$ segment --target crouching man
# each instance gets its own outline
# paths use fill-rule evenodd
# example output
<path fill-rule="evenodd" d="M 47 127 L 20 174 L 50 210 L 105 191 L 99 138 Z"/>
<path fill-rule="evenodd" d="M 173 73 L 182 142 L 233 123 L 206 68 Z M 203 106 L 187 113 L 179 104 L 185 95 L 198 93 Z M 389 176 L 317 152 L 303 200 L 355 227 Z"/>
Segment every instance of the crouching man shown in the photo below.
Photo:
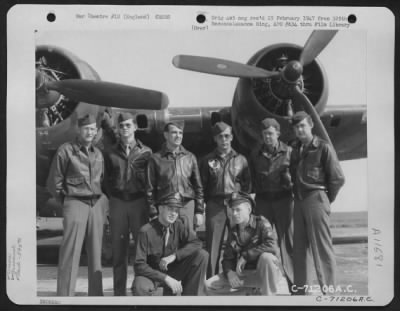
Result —
<path fill-rule="evenodd" d="M 195 296 L 200 295 L 204 295 L 204 282 L 207 268 L 208 258 L 208 253 L 202 249 L 202 244 L 189 224 L 187 216 L 183 216 L 178 218 L 180 209 L 183 207 L 182 199 L 179 193 L 169 196 L 161 200 L 158 204 L 158 217 L 142 227 L 139 233 L 137 242 L 136 255 L 134 266 L 135 272 L 135 277 L 132 289 L 134 296 L 149 296 L 154 295 L 158 287 L 163 286 L 163 296 L 180 295 Z"/>
<path fill-rule="evenodd" d="M 234 293 L 237 295 L 238 290 L 243 291 L 243 294 L 256 293 L 263 295 L 275 295 L 277 292 L 278 284 L 282 276 L 279 265 L 279 261 L 276 255 L 278 253 L 276 236 L 268 220 L 262 216 L 257 216 L 252 214 L 252 210 L 254 206 L 254 201 L 248 194 L 240 192 L 238 193 L 233 193 L 228 203 L 231 208 L 231 229 L 222 262 L 223 273 L 214 276 L 205 282 L 207 294 L 212 295 L 228 295 Z"/>

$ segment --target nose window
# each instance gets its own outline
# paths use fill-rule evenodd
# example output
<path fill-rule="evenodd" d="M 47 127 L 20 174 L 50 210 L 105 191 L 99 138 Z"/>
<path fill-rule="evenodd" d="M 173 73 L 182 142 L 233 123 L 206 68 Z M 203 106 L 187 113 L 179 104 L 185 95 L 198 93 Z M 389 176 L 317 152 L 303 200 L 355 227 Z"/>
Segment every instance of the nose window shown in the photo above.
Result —
<path fill-rule="evenodd" d="M 335 116 L 331 119 L 330 126 L 333 127 L 338 127 L 340 123 L 341 119 L 339 116 Z"/>
<path fill-rule="evenodd" d="M 147 116 L 143 114 L 138 114 L 140 115 L 137 115 L 136 119 L 137 125 L 139 129 L 144 129 L 148 128 L 148 121 Z"/>
<path fill-rule="evenodd" d="M 212 127 L 215 123 L 222 121 L 221 116 L 219 112 L 212 112 L 211 115 L 211 123 Z"/>

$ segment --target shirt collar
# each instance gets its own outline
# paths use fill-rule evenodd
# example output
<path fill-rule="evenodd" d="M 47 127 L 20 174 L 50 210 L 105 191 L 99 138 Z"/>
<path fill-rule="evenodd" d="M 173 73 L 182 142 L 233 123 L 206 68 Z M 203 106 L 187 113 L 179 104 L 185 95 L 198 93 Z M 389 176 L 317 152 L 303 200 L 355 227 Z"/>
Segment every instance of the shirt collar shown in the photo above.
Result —
<path fill-rule="evenodd" d="M 169 228 L 170 233 L 172 233 L 176 230 L 174 230 L 174 225 L 176 222 L 176 221 L 172 224 L 168 226 L 170 227 L 165 227 L 165 226 L 161 224 L 158 218 L 156 218 L 154 222 L 156 227 L 160 230 L 160 232 L 164 233 L 164 230 L 166 230 L 166 228 Z"/>
<path fill-rule="evenodd" d="M 143 148 L 143 144 L 138 140 L 136 139 L 127 145 L 131 146 L 130 147 L 130 149 L 133 149 L 134 147 Z M 122 141 L 121 139 L 118 144 L 121 149 L 122 147 L 122 150 L 125 150 L 125 146 L 126 146 Z M 134 141 L 136 141 L 136 144 L 134 144 Z"/>
<path fill-rule="evenodd" d="M 82 150 L 82 148 L 85 148 L 83 144 L 81 142 L 79 138 L 80 137 L 77 137 L 74 144 L 73 145 L 74 148 L 76 152 L 80 150 Z M 94 148 L 92 144 L 90 144 L 88 148 L 89 151 L 94 152 Z"/>

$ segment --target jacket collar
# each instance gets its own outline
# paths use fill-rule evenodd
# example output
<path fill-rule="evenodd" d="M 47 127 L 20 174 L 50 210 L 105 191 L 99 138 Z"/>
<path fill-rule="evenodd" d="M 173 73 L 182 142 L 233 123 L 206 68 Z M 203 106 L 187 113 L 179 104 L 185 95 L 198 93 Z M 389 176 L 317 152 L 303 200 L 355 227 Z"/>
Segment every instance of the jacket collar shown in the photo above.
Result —
<path fill-rule="evenodd" d="M 288 146 L 279 140 L 276 149 L 276 153 L 285 153 L 287 151 L 288 147 Z M 266 145 L 264 144 L 263 143 L 259 150 L 259 154 L 264 154 L 262 153 L 267 152 Z"/>
<path fill-rule="evenodd" d="M 247 226 L 248 227 L 252 227 L 250 228 L 255 229 L 257 225 L 256 217 L 252 214 L 250 214 L 250 218 L 248 223 Z"/>
<path fill-rule="evenodd" d="M 307 149 L 310 148 L 315 149 L 319 147 L 321 143 L 321 139 L 318 136 L 314 135 L 313 136 L 313 137 L 310 143 L 307 148 Z M 298 141 L 297 143 L 297 147 L 300 148 L 302 143 L 300 142 L 302 141 Z"/>
<path fill-rule="evenodd" d="M 256 229 L 257 223 L 256 216 L 252 214 L 250 214 L 249 222 L 246 224 L 246 228 L 249 227 L 253 229 Z M 231 228 L 235 228 L 238 232 L 239 228 L 239 225 L 238 225 L 234 224 L 236 225 L 231 226 Z"/>
<path fill-rule="evenodd" d="M 160 153 L 162 157 L 164 157 L 169 154 L 172 154 L 172 152 L 167 149 L 166 143 L 164 143 L 161 148 Z M 181 144 L 178 148 L 176 155 L 184 154 L 188 154 L 188 152 Z"/>
<path fill-rule="evenodd" d="M 227 157 L 236 157 L 238 154 L 232 147 L 230 151 L 227 155 Z M 221 157 L 220 153 L 218 151 L 216 147 L 214 150 L 214 156 L 217 157 Z"/>
<path fill-rule="evenodd" d="M 315 135 L 314 134 L 313 139 L 310 145 L 311 146 L 313 146 L 315 148 L 319 147 L 321 143 L 321 139 L 317 136 Z"/>

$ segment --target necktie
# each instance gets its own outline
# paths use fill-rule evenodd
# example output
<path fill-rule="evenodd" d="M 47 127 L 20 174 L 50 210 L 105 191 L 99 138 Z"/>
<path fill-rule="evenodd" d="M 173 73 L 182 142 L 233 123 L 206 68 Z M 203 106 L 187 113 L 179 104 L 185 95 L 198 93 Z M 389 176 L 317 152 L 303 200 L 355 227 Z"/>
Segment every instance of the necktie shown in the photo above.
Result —
<path fill-rule="evenodd" d="M 164 248 L 166 248 L 168 244 L 168 241 L 170 233 L 169 227 L 167 227 L 163 230 L 165 230 L 164 233 Z"/>
<path fill-rule="evenodd" d="M 84 147 L 83 149 L 85 154 L 88 156 L 89 154 L 89 147 Z"/>
<path fill-rule="evenodd" d="M 126 155 L 129 155 L 130 151 L 130 145 L 126 145 L 125 149 L 126 148 L 125 152 L 126 150 Z"/>

